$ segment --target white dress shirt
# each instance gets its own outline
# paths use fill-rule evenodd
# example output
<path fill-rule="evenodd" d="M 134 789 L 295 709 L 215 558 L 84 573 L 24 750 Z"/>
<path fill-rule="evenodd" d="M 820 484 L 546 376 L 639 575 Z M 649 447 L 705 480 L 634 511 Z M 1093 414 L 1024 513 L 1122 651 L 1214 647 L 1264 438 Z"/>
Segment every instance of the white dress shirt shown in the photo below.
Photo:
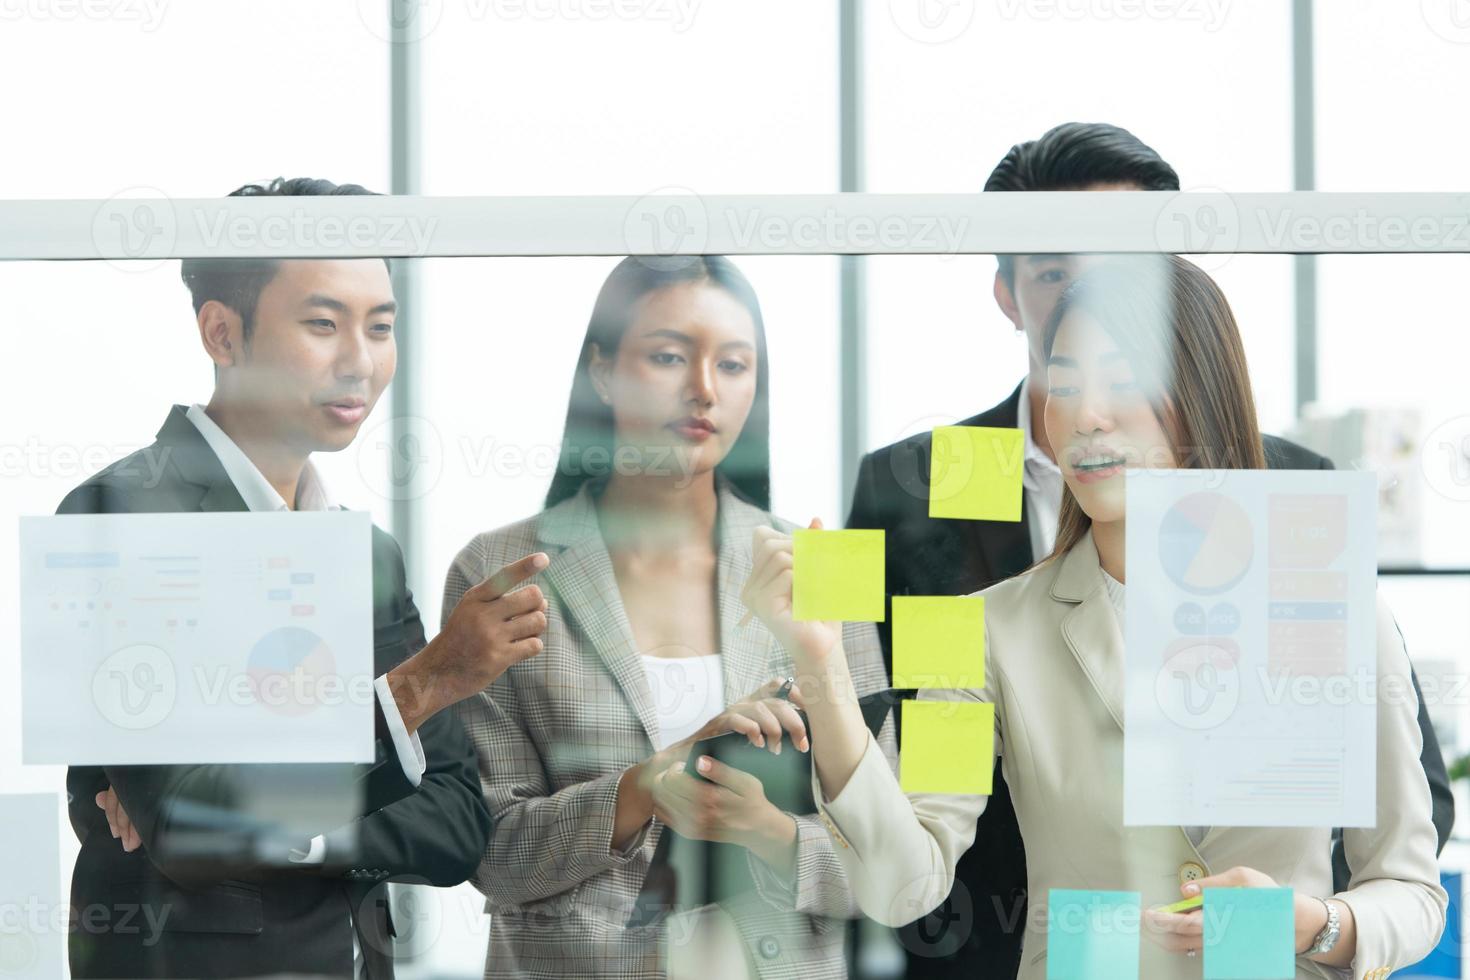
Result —
<path fill-rule="evenodd" d="M 720 654 L 678 658 L 668 658 L 642 654 L 642 659 L 657 717 L 658 733 L 655 749 L 659 751 L 697 732 L 711 719 L 724 709 L 722 659 Z"/>
<path fill-rule="evenodd" d="M 1050 553 L 1055 543 L 1058 526 L 1063 487 L 1063 477 L 1058 464 L 1048 457 L 1033 437 L 1029 378 L 1022 388 L 1019 406 L 1018 427 L 1023 431 L 1024 447 L 1023 484 L 1033 559 L 1039 561 Z"/>

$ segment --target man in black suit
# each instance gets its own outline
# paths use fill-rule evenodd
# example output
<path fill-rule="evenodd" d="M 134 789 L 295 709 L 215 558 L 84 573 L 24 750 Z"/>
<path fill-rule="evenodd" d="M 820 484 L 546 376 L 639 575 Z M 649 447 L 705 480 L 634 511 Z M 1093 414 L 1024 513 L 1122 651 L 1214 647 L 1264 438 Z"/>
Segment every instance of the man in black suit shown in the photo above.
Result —
<path fill-rule="evenodd" d="M 1025 429 L 1022 520 L 1018 523 L 930 519 L 928 513 L 931 437 L 925 432 L 873 452 L 862 460 L 847 527 L 886 529 L 886 586 L 890 595 L 955 595 L 971 593 L 1019 573 L 1050 553 L 1056 533 L 1063 481 L 1041 424 L 1046 388 L 1043 325 L 1067 283 L 1104 256 L 1058 255 L 1002 255 L 994 282 L 994 296 L 1001 310 L 1028 342 L 1029 376 L 1003 402 L 959 425 Z M 1017 974 L 1027 906 L 1025 853 L 1008 788 L 997 764 L 990 803 L 979 820 L 975 841 L 959 862 L 951 897 L 937 910 L 900 930 L 909 977 L 1013 978 Z M 1156 152 L 1126 131 L 1110 125 L 1069 123 L 1011 149 L 988 178 L 985 191 L 1180 190 L 1177 174 Z M 1442 849 L 1453 824 L 1453 802 L 1439 746 L 1421 697 L 1418 716 L 1424 744 L 1421 758 L 1433 799 L 1433 816 Z M 1264 437 L 1268 466 L 1277 469 L 1332 469 L 1331 461 L 1280 438 Z M 1349 877 L 1338 831 L 1334 837 L 1335 889 L 1345 889 Z M 878 627 L 891 677 L 891 629 L 887 621 Z"/>
<path fill-rule="evenodd" d="M 376 527 L 372 530 L 375 762 L 369 765 L 211 765 L 73 766 L 68 774 L 69 815 L 81 846 L 72 881 L 71 967 L 75 977 L 240 977 L 283 973 L 384 978 L 394 974 L 385 882 L 396 879 L 445 886 L 465 881 L 479 863 L 491 828 L 472 745 L 448 706 L 488 686 L 510 664 L 540 652 L 545 600 L 536 588 L 510 589 L 546 564 L 545 555 L 527 556 L 469 592 L 436 638 L 427 644 L 396 541 Z M 182 277 L 192 293 L 201 341 L 216 366 L 215 389 L 208 406 L 173 406 L 152 445 L 100 472 L 72 491 L 58 509 L 64 515 L 333 509 L 310 454 L 345 449 L 395 372 L 394 296 L 385 261 L 362 260 L 186 260 Z M 305 179 L 242 187 L 235 195 L 366 194 L 360 187 Z"/>

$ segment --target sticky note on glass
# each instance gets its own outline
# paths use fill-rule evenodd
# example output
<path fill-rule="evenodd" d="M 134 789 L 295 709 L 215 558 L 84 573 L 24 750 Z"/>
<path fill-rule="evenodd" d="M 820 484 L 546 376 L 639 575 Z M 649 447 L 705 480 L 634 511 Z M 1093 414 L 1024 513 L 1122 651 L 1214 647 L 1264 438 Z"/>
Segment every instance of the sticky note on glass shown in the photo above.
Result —
<path fill-rule="evenodd" d="M 793 615 L 795 620 L 835 620 L 849 622 L 882 622 L 885 618 L 885 597 L 884 530 L 822 530 L 798 529 L 793 532 Z"/>
<path fill-rule="evenodd" d="M 966 519 L 1019 522 L 1022 516 L 1022 478 L 1024 455 L 1023 433 L 1021 429 L 965 426 L 943 426 L 932 429 L 929 516 L 933 518 Z"/>
<path fill-rule="evenodd" d="M 994 704 L 972 701 L 936 701 L 908 700 L 902 702 L 900 761 L 900 785 L 903 792 L 988 795 L 992 792 L 994 717 Z"/>
<path fill-rule="evenodd" d="M 1206 980 L 1271 980 L 1296 976 L 1293 890 L 1289 888 L 1205 888 L 1204 892 L 1203 949 L 1203 975 Z"/>
<path fill-rule="evenodd" d="M 1140 969 L 1140 892 L 1050 889 L 1048 895 L 1047 980 L 1137 980 Z"/>
<path fill-rule="evenodd" d="M 985 641 L 984 624 L 985 599 L 979 596 L 896 596 L 892 599 L 893 686 L 897 688 L 977 688 L 983 686 Z"/>

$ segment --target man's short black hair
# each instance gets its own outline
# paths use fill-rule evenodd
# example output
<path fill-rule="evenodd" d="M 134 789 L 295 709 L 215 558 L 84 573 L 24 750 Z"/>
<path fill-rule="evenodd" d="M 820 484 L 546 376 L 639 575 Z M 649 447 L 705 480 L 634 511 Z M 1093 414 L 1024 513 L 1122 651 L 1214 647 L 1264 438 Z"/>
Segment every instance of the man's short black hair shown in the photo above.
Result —
<path fill-rule="evenodd" d="M 1125 129 L 1110 124 L 1069 122 L 1054 127 L 1038 139 L 1013 145 L 994 169 L 985 184 L 984 191 L 1056 191 L 1081 190 L 1097 184 L 1132 184 L 1143 190 L 1180 190 L 1178 174 L 1156 151 Z M 1014 255 L 997 255 L 1001 273 L 1009 287 L 1014 287 Z"/>
<path fill-rule="evenodd" d="M 240 315 L 242 322 L 243 342 L 248 344 L 253 330 L 253 321 L 260 294 L 279 269 L 279 259 L 221 259 L 195 258 L 182 260 L 181 276 L 192 297 L 196 317 L 204 304 L 212 300 L 219 301 Z M 231 192 L 228 197 L 263 197 L 371 195 L 377 194 L 357 184 L 338 184 L 319 178 L 289 178 L 277 177 L 266 183 L 247 184 Z"/>

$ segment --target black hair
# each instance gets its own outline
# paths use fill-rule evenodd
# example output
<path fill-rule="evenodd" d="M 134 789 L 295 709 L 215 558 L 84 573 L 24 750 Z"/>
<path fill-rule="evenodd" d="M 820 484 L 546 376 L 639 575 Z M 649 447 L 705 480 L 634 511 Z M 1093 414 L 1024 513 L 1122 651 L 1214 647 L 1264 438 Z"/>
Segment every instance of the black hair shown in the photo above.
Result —
<path fill-rule="evenodd" d="M 572 385 L 559 461 L 545 501 L 548 508 L 575 495 L 586 482 L 608 475 L 616 452 L 613 409 L 602 401 L 593 385 L 590 369 L 594 348 L 604 357 L 614 356 L 630 324 L 638 301 L 657 290 L 687 283 L 708 284 L 723 290 L 745 306 L 755 325 L 757 363 L 754 403 L 739 437 L 715 470 L 742 498 L 766 511 L 770 506 L 770 451 L 769 374 L 765 330 L 759 302 L 749 281 L 727 257 L 711 255 L 669 258 L 633 256 L 623 259 L 610 273 L 596 298 Z"/>
<path fill-rule="evenodd" d="M 207 301 L 216 300 L 235 311 L 242 319 L 242 342 L 248 345 L 253 331 L 255 313 L 260 294 L 278 271 L 280 260 L 269 258 L 190 258 L 181 262 L 181 278 L 190 292 L 196 317 Z M 277 177 L 266 183 L 247 184 L 231 192 L 227 197 L 265 197 L 371 195 L 377 194 L 357 184 L 336 184 L 326 179 Z"/>
<path fill-rule="evenodd" d="M 1125 129 L 1111 124 L 1070 122 L 1055 126 L 1038 139 L 1014 145 L 992 171 L 984 187 L 985 191 L 1056 191 L 1079 190 L 1098 184 L 1132 184 L 1144 190 L 1180 190 L 1178 174 L 1156 151 Z M 1014 255 L 1000 253 L 997 257 L 1001 274 L 1008 286 L 1014 287 Z"/>

